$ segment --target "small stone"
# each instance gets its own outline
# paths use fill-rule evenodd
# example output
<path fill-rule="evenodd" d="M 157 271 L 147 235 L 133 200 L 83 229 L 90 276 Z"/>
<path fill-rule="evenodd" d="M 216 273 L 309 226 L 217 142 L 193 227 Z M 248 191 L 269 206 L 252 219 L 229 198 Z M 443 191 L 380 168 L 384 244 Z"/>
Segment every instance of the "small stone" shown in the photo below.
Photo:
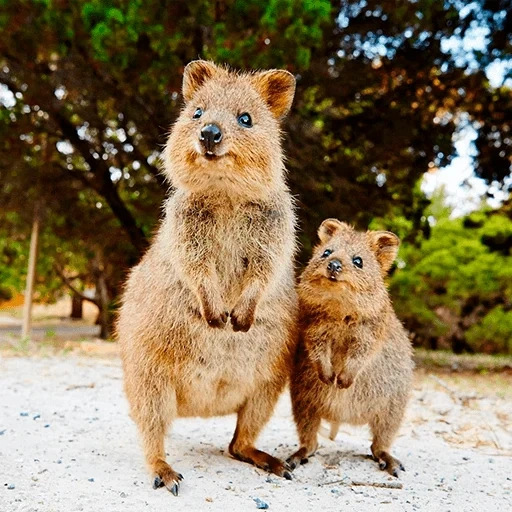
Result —
<path fill-rule="evenodd" d="M 14 490 L 15 489 L 15 485 L 13 484 L 9 484 L 7 487 L 7 489 L 12 490 Z"/>
<path fill-rule="evenodd" d="M 94 478 L 89 478 L 88 481 L 90 482 L 94 482 Z"/>
<path fill-rule="evenodd" d="M 29 413 L 27 412 L 22 412 L 21 411 L 20 416 L 24 417 L 28 417 L 29 415 Z"/>
<path fill-rule="evenodd" d="M 265 502 L 258 498 L 253 498 L 256 504 L 256 508 L 259 509 L 268 509 L 269 507 L 269 505 Z"/>
<path fill-rule="evenodd" d="M 121 492 L 120 495 L 121 498 L 126 498 L 127 496 L 128 495 L 124 492 Z"/>
<path fill-rule="evenodd" d="M 34 414 L 33 420 L 39 419 L 41 417 L 40 414 L 36 414 L 35 416 Z"/>
<path fill-rule="evenodd" d="M 0 435 L 5 435 L 3 434 L 7 431 L 5 429 L 0 431 Z"/>
<path fill-rule="evenodd" d="M 46 424 L 45 423 L 44 428 L 49 428 L 50 426 L 50 424 Z"/>

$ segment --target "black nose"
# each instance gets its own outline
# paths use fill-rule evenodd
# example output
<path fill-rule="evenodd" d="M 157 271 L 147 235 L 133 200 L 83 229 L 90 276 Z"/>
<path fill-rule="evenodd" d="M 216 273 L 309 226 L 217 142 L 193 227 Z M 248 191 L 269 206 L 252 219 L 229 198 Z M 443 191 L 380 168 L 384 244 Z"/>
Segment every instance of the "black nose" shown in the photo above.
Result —
<path fill-rule="evenodd" d="M 200 140 L 208 153 L 213 152 L 214 146 L 219 143 L 222 139 L 222 133 L 220 129 L 217 125 L 213 124 L 208 124 L 202 128 L 200 136 Z"/>
<path fill-rule="evenodd" d="M 342 269 L 342 264 L 339 260 L 335 259 L 333 260 L 332 260 L 328 263 L 327 268 L 330 272 L 335 273 L 339 273 Z"/>

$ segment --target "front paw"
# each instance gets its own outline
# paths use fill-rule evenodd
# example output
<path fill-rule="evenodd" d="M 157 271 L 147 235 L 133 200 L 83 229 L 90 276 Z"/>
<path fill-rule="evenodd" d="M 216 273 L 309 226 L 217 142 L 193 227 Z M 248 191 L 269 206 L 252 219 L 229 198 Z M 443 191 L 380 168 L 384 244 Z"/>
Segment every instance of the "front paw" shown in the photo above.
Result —
<path fill-rule="evenodd" d="M 355 378 L 351 375 L 343 372 L 336 376 L 336 386 L 340 389 L 346 389 L 350 387 L 353 383 Z"/>
<path fill-rule="evenodd" d="M 332 367 L 330 360 L 324 357 L 315 363 L 317 375 L 320 381 L 324 384 L 328 386 L 332 386 L 335 382 L 336 375 Z"/>
<path fill-rule="evenodd" d="M 233 331 L 238 332 L 247 332 L 250 328 L 254 322 L 255 316 L 255 304 L 244 307 L 235 306 L 230 315 Z"/>
<path fill-rule="evenodd" d="M 209 305 L 203 304 L 203 317 L 211 328 L 224 328 L 227 322 L 228 318 L 228 312 L 221 309 L 215 309 Z"/>
<path fill-rule="evenodd" d="M 215 328 L 224 328 L 227 322 L 228 316 L 228 312 L 224 312 L 218 315 L 212 315 L 206 316 L 205 314 L 205 318 L 209 326 Z"/>
<path fill-rule="evenodd" d="M 229 314 L 224 306 L 223 302 L 219 295 L 214 288 L 208 289 L 203 286 L 198 289 L 199 295 L 199 300 L 201 308 L 201 315 L 206 321 L 211 328 L 224 328 L 227 322 Z"/>

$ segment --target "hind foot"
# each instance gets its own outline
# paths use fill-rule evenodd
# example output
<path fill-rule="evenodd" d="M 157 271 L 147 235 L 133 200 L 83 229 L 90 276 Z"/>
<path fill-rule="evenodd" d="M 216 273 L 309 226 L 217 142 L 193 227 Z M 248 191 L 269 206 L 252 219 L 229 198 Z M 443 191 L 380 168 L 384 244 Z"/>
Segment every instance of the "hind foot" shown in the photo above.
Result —
<path fill-rule="evenodd" d="M 154 478 L 153 483 L 153 488 L 157 489 L 161 487 L 166 487 L 174 496 L 178 496 L 180 484 L 180 481 L 183 480 L 183 475 L 174 471 L 165 461 L 159 460 L 153 467 Z"/>
<path fill-rule="evenodd" d="M 399 477 L 400 471 L 405 471 L 403 464 L 397 459 L 392 456 L 387 452 L 382 451 L 373 454 L 373 459 L 378 462 L 380 470 L 385 470 L 391 475 L 397 478 Z"/>
<path fill-rule="evenodd" d="M 308 463 L 309 459 L 308 457 L 314 454 L 311 453 L 309 455 L 307 448 L 303 447 L 296 452 L 288 458 L 286 462 L 293 471 L 299 465 Z"/>
<path fill-rule="evenodd" d="M 230 452 L 233 457 L 237 459 L 254 465 L 259 468 L 272 473 L 278 476 L 283 477 L 288 480 L 292 479 L 291 472 L 291 467 L 285 462 L 262 451 L 252 448 L 246 448 L 242 450 L 236 450 L 230 445 Z"/>

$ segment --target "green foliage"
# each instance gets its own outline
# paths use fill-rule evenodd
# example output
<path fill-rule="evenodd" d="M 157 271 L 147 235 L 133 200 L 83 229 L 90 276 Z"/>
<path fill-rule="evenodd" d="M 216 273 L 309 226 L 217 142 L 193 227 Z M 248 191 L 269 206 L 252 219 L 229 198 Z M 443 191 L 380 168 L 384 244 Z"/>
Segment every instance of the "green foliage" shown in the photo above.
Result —
<path fill-rule="evenodd" d="M 470 327 L 466 333 L 466 338 L 472 349 L 476 352 L 504 352 L 512 355 L 512 310 L 505 311 L 503 306 L 497 306 L 484 316 L 480 322 Z"/>
<path fill-rule="evenodd" d="M 428 345 L 430 338 L 448 336 L 462 338 L 462 343 L 467 350 L 495 352 L 510 352 L 512 336 L 512 251 L 491 250 L 486 241 L 504 240 L 511 234 L 512 220 L 502 213 L 483 211 L 472 213 L 469 219 L 441 219 L 432 229 L 430 239 L 422 241 L 418 247 L 406 243 L 401 249 L 399 257 L 402 262 L 392 278 L 391 289 L 397 310 L 402 319 L 419 337 L 418 341 Z M 451 344 L 449 337 L 444 342 Z"/>

